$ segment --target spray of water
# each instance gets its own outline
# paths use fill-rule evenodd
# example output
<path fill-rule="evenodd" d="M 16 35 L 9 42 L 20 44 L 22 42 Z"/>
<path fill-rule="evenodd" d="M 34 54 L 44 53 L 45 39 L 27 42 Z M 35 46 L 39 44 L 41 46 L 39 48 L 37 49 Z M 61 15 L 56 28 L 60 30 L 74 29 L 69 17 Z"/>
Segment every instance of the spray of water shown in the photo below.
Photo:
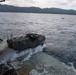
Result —
<path fill-rule="evenodd" d="M 32 55 L 38 52 L 40 52 L 44 50 L 42 49 L 46 47 L 46 45 L 41 46 L 40 44 L 38 47 L 31 49 L 27 49 L 21 52 L 18 52 L 14 50 L 10 49 L 6 50 L 0 57 L 0 64 L 7 64 L 8 61 L 14 68 L 18 68 L 20 65 L 21 64 L 26 61 L 29 60 Z M 17 60 L 20 58 L 23 57 L 25 57 L 20 60 Z"/>

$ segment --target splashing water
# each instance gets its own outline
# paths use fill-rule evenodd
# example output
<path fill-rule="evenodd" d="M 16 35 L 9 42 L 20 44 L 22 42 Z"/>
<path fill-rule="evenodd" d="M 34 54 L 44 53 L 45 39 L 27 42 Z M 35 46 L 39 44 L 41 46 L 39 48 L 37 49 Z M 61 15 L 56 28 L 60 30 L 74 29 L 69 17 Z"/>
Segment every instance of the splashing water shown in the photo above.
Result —
<path fill-rule="evenodd" d="M 31 49 L 27 49 L 21 52 L 18 52 L 12 49 L 5 50 L 5 51 L 0 57 L 0 64 L 7 64 L 8 61 L 11 65 L 12 66 L 15 68 L 18 68 L 20 65 L 21 64 L 25 61 L 29 60 L 32 55 L 38 52 L 44 51 L 42 50 L 47 46 L 45 45 L 41 46 L 40 44 L 38 47 L 32 49 L 31 47 Z"/>
<path fill-rule="evenodd" d="M 36 69 L 32 69 L 29 73 L 29 75 L 50 75 L 49 71 L 46 69 L 50 67 L 45 67 L 39 66 L 41 67 L 37 66 Z"/>

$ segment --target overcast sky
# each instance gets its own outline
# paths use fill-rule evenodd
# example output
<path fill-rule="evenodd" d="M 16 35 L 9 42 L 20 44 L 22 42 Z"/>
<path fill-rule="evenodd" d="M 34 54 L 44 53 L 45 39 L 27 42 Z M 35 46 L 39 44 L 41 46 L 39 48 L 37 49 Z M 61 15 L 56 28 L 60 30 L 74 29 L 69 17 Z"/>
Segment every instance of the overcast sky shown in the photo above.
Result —
<path fill-rule="evenodd" d="M 76 0 L 7 0 L 4 2 L 2 2 L 2 4 L 6 4 L 11 5 L 20 6 L 24 7 L 25 6 L 34 6 L 44 8 L 45 8 L 49 7 L 47 8 L 54 7 L 66 9 L 75 9 L 76 11 Z"/>

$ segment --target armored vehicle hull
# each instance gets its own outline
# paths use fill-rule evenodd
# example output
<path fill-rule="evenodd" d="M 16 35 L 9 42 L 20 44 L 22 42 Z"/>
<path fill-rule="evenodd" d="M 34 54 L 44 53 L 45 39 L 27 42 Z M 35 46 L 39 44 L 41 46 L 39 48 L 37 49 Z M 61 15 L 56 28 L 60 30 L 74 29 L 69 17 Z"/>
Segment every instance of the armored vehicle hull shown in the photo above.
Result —
<path fill-rule="evenodd" d="M 34 48 L 40 45 L 43 45 L 45 40 L 45 36 L 37 34 L 30 33 L 32 34 L 27 34 L 26 36 L 22 36 L 14 38 L 8 39 L 7 40 L 8 47 L 13 49 L 16 50 L 20 51 L 30 48 Z"/>

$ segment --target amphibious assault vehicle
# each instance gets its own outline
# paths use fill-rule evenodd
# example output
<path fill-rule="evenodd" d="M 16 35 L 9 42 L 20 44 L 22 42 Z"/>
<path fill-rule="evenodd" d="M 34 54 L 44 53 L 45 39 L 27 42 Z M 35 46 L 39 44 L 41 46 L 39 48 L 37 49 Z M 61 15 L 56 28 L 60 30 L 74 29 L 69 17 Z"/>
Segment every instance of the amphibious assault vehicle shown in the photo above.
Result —
<path fill-rule="evenodd" d="M 16 37 L 16 38 L 7 39 L 7 43 L 9 48 L 11 48 L 15 50 L 21 51 L 29 48 L 34 48 L 40 45 L 43 45 L 45 40 L 45 36 L 37 34 L 32 33 L 28 33 L 30 34 L 26 34 L 25 36 Z"/>

